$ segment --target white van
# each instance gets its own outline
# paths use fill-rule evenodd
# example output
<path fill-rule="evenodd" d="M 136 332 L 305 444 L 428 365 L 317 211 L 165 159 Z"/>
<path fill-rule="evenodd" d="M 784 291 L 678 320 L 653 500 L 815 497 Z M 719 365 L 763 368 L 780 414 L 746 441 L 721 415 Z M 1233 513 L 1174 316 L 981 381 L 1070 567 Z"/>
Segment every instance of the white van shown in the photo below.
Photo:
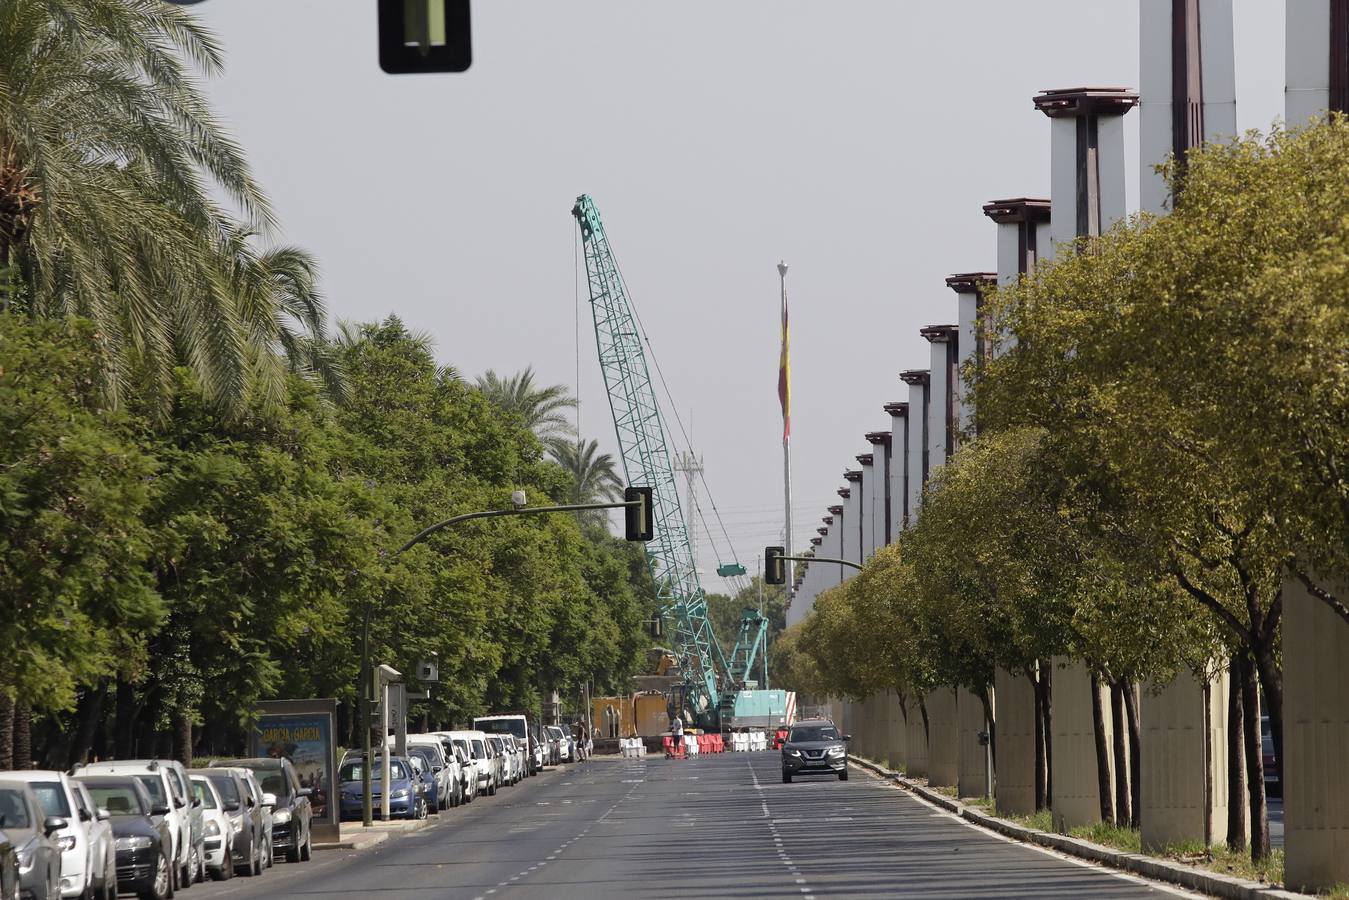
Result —
<path fill-rule="evenodd" d="M 525 750 L 528 774 L 535 775 L 543 766 L 543 757 L 539 750 L 538 741 L 532 738 L 531 724 L 528 717 L 522 713 L 510 713 L 476 717 L 473 722 L 474 728 L 487 733 L 511 734 Z"/>

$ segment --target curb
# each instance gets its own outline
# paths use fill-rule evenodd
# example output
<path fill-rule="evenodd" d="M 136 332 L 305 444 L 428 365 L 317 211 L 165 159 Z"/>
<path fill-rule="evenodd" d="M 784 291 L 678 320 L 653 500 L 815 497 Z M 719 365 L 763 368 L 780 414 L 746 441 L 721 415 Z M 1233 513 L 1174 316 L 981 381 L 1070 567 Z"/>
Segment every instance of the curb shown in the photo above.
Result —
<path fill-rule="evenodd" d="M 312 846 L 315 851 L 342 849 L 355 850 L 361 850 L 387 841 L 390 833 L 382 830 L 368 834 L 359 834 L 334 842 L 316 843 Z"/>
<path fill-rule="evenodd" d="M 1070 856 L 1217 897 L 1241 900 L 1305 900 L 1309 895 L 1271 887 L 1265 883 L 1232 877 L 1196 867 L 1144 855 L 1119 851 L 1078 838 L 1040 831 L 986 813 L 919 784 L 896 772 L 869 760 L 850 755 L 849 761 L 891 782 L 931 805 L 937 806 L 981 827 L 1017 841 L 1039 845 Z"/>

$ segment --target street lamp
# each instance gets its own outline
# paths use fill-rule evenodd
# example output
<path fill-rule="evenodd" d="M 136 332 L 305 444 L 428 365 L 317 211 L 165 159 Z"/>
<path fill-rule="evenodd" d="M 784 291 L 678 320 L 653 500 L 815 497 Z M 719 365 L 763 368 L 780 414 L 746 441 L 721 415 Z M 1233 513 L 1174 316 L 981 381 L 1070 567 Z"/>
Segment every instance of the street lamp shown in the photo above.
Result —
<path fill-rule="evenodd" d="M 634 541 L 650 541 L 653 536 L 653 492 L 649 487 L 625 487 L 624 501 L 604 503 L 578 504 L 531 508 L 526 506 L 526 496 L 524 490 L 514 490 L 511 495 L 512 508 L 461 514 L 431 525 L 417 533 L 393 554 L 394 559 L 439 531 L 469 520 L 519 515 L 537 515 L 590 510 L 624 508 L 626 513 L 625 524 L 626 539 Z M 361 683 L 360 711 L 365 761 L 363 784 L 363 825 L 370 828 L 373 824 L 370 770 L 372 750 L 370 734 L 371 705 L 374 681 L 370 668 L 369 628 L 374 605 L 368 598 L 364 605 L 362 626 L 360 679 Z M 381 804 L 383 817 L 387 821 L 389 814 L 389 797 L 388 784 L 389 754 L 385 745 L 382 749 L 385 786 Z M 388 707 L 387 691 L 382 710 L 384 728 L 382 740 L 387 746 Z M 395 682 L 402 676 L 387 666 L 380 666 L 381 671 L 393 672 Z"/>

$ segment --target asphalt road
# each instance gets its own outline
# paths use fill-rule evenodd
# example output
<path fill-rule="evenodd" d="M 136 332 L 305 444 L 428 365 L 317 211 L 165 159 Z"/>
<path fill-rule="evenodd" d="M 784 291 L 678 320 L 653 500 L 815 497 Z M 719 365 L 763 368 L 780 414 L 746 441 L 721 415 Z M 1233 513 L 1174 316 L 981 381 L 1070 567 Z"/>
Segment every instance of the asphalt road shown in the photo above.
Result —
<path fill-rule="evenodd" d="M 259 878 L 195 886 L 180 896 L 188 899 L 273 897 L 378 898 L 382 900 L 504 898 L 681 897 L 706 898 L 924 897 L 1129 898 L 1147 896 L 1194 896 L 1076 862 L 988 834 L 934 809 L 855 767 L 848 783 L 829 778 L 782 783 L 775 753 L 717 755 L 680 761 L 601 759 L 547 773 L 442 815 L 443 823 L 363 851 L 322 851 L 309 864 L 279 864 Z"/>

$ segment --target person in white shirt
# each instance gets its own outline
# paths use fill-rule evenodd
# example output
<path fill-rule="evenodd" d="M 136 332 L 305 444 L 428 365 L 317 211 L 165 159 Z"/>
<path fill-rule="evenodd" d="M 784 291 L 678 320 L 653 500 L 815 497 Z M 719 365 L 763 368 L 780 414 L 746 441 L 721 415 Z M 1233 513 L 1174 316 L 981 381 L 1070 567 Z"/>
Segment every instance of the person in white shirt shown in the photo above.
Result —
<path fill-rule="evenodd" d="M 677 715 L 670 721 L 670 727 L 672 738 L 672 758 L 680 758 L 683 754 L 683 722 Z"/>

